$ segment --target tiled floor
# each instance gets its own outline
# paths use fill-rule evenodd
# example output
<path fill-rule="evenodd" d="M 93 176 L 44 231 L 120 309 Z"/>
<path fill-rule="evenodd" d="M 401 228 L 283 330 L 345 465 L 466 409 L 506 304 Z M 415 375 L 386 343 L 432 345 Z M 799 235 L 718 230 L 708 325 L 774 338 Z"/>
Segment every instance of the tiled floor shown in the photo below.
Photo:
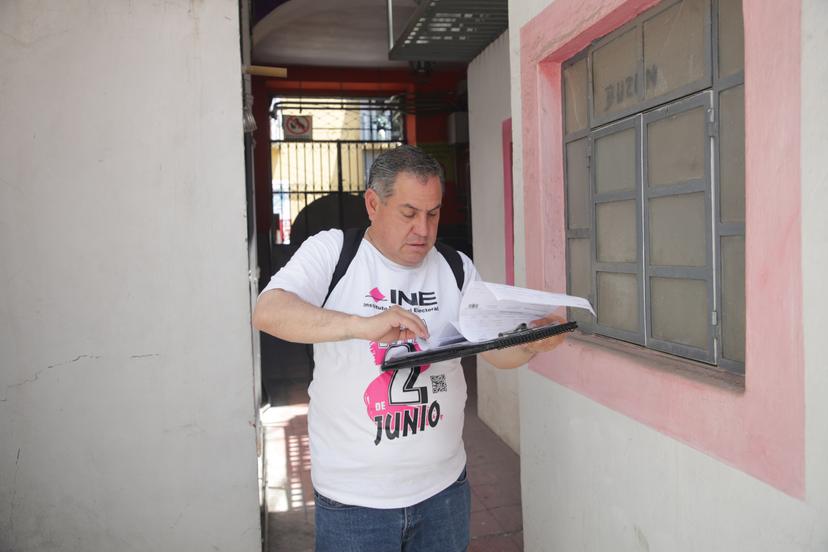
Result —
<path fill-rule="evenodd" d="M 275 406 L 268 409 L 262 415 L 265 432 L 265 491 L 269 511 L 267 517 L 267 551 L 272 552 L 300 552 L 313 550 L 313 497 L 310 479 L 310 463 L 307 432 L 307 405 L 306 382 L 296 379 L 285 381 Z M 476 413 L 476 382 L 474 362 L 465 367 L 469 396 L 466 411 L 464 437 L 468 458 L 468 470 L 472 493 L 471 543 L 468 552 L 518 552 L 523 550 L 519 457 L 479 419 Z"/>
<path fill-rule="evenodd" d="M 475 364 L 470 363 L 465 370 L 469 390 L 464 429 L 464 439 L 467 455 L 467 466 L 472 493 L 471 511 L 471 542 L 468 552 L 519 552 L 523 550 L 523 542 L 519 456 L 483 423 L 477 415 L 477 398 Z"/>

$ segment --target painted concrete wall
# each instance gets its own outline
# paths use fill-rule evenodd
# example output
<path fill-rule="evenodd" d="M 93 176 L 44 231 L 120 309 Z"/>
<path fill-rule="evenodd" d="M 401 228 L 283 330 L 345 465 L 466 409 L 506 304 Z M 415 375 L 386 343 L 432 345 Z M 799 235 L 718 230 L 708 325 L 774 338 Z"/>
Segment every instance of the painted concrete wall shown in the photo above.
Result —
<path fill-rule="evenodd" d="M 238 8 L 237 0 L 201 2 L 28 2 L 21 0 L 0 2 L 0 551 L 107 551 L 258 550 L 260 542 L 245 211 Z"/>
<path fill-rule="evenodd" d="M 818 0 L 806 0 L 785 5 L 787 16 L 778 18 L 785 28 L 771 43 L 786 42 L 791 18 L 801 33 L 801 126 L 796 113 L 776 129 L 777 133 L 796 130 L 790 141 L 801 142 L 793 173 L 800 173 L 797 205 L 784 207 L 796 225 L 789 232 L 791 247 L 797 249 L 797 234 L 801 232 L 801 261 L 792 266 L 771 260 L 754 259 L 753 278 L 776 280 L 801 270 L 801 301 L 802 355 L 776 365 L 774 377 L 798 379 L 796 365 L 802 370 L 804 400 L 787 404 L 765 399 L 759 406 L 770 410 L 763 426 L 746 426 L 734 435 L 726 417 L 721 420 L 718 433 L 744 442 L 746 448 L 727 461 L 698 441 L 669 434 L 669 419 L 662 425 L 637 417 L 640 411 L 622 415 L 613 396 L 628 393 L 621 382 L 612 382 L 595 398 L 586 392 L 592 372 L 583 370 L 592 353 L 581 347 L 573 358 L 571 346 L 558 357 L 543 360 L 520 374 L 521 457 L 525 550 L 595 550 L 815 551 L 828 549 L 828 463 L 828 438 L 824 430 L 828 381 L 818 347 L 828 326 L 824 321 L 828 300 L 822 281 L 828 267 L 828 229 L 824 215 L 828 200 L 824 184 L 828 175 L 821 153 L 828 149 L 828 110 L 819 102 L 828 74 L 823 53 L 828 45 L 828 6 Z M 522 89 L 520 29 L 553 2 L 512 2 L 510 6 L 516 205 L 527 186 L 539 184 L 525 181 L 526 121 L 521 121 L 524 95 L 545 94 L 544 89 Z M 792 433 L 802 433 L 802 464 L 774 448 L 764 448 L 768 435 L 799 419 L 796 409 L 803 409 L 801 420 Z M 762 101 L 762 91 L 751 89 L 751 68 L 775 66 L 783 73 L 798 60 L 786 58 L 781 47 L 777 56 L 746 52 L 747 101 Z M 675 418 L 704 392 L 717 397 L 706 405 L 715 409 L 736 400 L 695 385 L 677 384 L 678 388 L 696 389 L 664 414 Z M 767 1 L 750 2 L 745 27 L 778 16 L 781 4 Z M 796 311 L 797 281 L 772 313 L 775 320 Z M 760 155 L 769 133 L 750 138 L 748 155 Z M 606 364 L 624 369 L 626 361 L 615 353 L 600 353 Z M 663 385 L 639 388 L 640 402 L 649 402 L 653 391 L 669 389 Z M 781 115 L 779 105 L 751 123 L 760 126 Z M 519 245 L 516 249 L 518 271 L 532 262 Z M 745 396 L 753 395 L 766 378 L 749 379 Z M 763 473 L 761 466 L 781 459 L 792 459 Z M 758 209 L 766 208 L 756 195 L 748 203 Z M 760 37 L 747 30 L 746 40 L 755 45 Z M 754 344 L 763 329 L 755 325 Z M 701 408 L 696 414 L 703 419 L 709 411 Z M 765 43 L 773 33 L 761 33 Z M 783 182 L 791 173 L 778 174 Z M 788 341 L 775 344 L 787 348 Z M 792 87 L 800 95 L 798 83 Z"/>
<path fill-rule="evenodd" d="M 502 122 L 510 117 L 509 36 L 507 31 L 484 50 L 468 67 L 469 121 L 472 209 L 475 264 L 485 281 L 504 283 L 506 278 L 504 220 Z M 520 446 L 518 392 L 518 370 L 498 370 L 478 356 L 478 414 L 486 424 L 518 453 Z"/>

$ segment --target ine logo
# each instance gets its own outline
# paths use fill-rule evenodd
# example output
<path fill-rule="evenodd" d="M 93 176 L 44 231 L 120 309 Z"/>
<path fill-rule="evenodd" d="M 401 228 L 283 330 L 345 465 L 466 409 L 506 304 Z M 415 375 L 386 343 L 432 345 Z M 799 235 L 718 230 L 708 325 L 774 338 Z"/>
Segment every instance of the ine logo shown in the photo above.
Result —
<path fill-rule="evenodd" d="M 401 290 L 390 289 L 390 303 L 401 306 L 405 305 L 415 307 L 425 307 L 434 306 L 438 304 L 436 292 L 432 291 L 415 291 L 407 293 Z M 375 286 L 365 297 L 370 299 L 376 304 L 387 300 L 386 296 Z"/>
<path fill-rule="evenodd" d="M 390 289 L 391 303 L 402 306 L 404 304 L 411 306 L 421 306 L 421 307 L 437 305 L 437 299 L 436 292 L 431 291 L 427 292 L 420 291 L 407 294 L 401 290 Z"/>
<path fill-rule="evenodd" d="M 376 286 L 365 296 L 370 298 L 376 303 L 386 300 L 386 298 L 379 290 Z"/>

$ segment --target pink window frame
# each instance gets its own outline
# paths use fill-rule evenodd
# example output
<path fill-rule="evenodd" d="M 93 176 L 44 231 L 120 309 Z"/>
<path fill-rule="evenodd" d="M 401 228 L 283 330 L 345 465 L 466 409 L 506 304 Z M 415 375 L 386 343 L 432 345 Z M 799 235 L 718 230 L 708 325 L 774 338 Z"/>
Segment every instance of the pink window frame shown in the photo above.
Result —
<path fill-rule="evenodd" d="M 805 498 L 805 440 L 804 361 L 802 328 L 800 146 L 800 3 L 771 0 L 744 1 L 745 48 L 746 202 L 746 373 L 744 390 L 735 390 L 696 380 L 660 367 L 657 354 L 626 355 L 584 340 L 570 339 L 555 352 L 533 359 L 530 369 L 753 476 L 794 497 Z M 535 288 L 562 291 L 566 289 L 562 127 L 561 63 L 655 4 L 656 0 L 557 0 L 520 29 L 521 109 L 525 232 L 527 284 Z"/>

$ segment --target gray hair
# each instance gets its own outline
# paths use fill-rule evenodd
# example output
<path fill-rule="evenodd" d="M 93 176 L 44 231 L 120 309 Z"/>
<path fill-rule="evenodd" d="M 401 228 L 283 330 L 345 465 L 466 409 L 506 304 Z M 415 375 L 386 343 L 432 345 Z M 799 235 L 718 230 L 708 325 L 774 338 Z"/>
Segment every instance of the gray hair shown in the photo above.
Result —
<path fill-rule="evenodd" d="M 423 180 L 432 177 L 439 177 L 442 192 L 445 186 L 445 180 L 443 168 L 433 156 L 416 147 L 408 145 L 404 145 L 385 151 L 376 158 L 371 166 L 367 188 L 375 191 L 384 203 L 394 192 L 394 182 L 399 174 L 405 172 L 413 174 Z"/>

